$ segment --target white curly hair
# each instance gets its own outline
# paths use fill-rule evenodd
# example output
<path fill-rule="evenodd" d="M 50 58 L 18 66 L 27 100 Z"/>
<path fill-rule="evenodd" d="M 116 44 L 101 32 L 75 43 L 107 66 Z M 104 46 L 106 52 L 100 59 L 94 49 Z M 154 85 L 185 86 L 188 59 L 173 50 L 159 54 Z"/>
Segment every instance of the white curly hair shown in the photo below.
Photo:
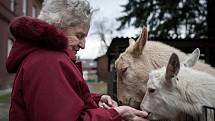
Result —
<path fill-rule="evenodd" d="M 78 24 L 90 22 L 91 18 L 93 12 L 88 1 L 84 0 L 44 0 L 42 9 L 38 17 L 38 18 L 56 26 L 62 29 L 66 29 L 65 28 L 74 26 Z"/>

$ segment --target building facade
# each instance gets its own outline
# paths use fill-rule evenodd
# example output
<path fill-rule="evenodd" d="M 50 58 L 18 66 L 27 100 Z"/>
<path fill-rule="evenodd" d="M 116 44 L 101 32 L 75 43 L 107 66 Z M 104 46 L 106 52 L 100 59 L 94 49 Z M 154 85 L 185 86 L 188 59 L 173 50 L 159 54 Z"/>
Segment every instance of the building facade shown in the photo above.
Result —
<path fill-rule="evenodd" d="M 95 60 L 97 63 L 97 70 L 98 80 L 101 81 L 108 82 L 112 80 L 112 75 L 109 70 L 108 67 L 108 58 L 106 54 L 104 55 L 103 55 L 95 59 Z"/>
<path fill-rule="evenodd" d="M 90 82 L 94 82 L 98 80 L 97 71 L 97 66 L 96 62 L 92 59 L 81 59 L 82 64 L 82 68 L 83 76 L 85 80 Z"/>
<path fill-rule="evenodd" d="M 0 89 L 7 88 L 9 87 L 12 81 L 11 81 L 10 77 L 11 77 L 6 71 L 5 62 L 10 50 L 12 46 L 11 36 L 10 36 L 8 28 L 10 22 L 14 17 L 21 16 L 31 16 L 36 17 L 39 13 L 41 9 L 43 0 L 0 0 Z"/>

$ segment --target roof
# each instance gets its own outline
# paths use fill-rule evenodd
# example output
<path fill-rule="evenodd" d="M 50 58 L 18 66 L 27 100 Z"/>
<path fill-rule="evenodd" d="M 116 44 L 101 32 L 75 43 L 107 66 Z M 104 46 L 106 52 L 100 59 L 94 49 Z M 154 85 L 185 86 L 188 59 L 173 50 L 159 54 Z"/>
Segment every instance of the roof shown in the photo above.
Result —
<path fill-rule="evenodd" d="M 186 52 L 186 50 L 188 51 L 192 51 L 194 47 L 194 49 L 198 47 L 199 48 L 215 48 L 215 40 L 201 39 L 172 39 L 152 38 L 148 41 L 159 41 L 161 42 L 177 48 L 180 49 L 185 49 L 184 51 Z M 108 49 L 106 54 L 109 56 L 114 56 L 118 55 L 123 52 L 128 47 L 129 43 L 129 38 L 121 37 L 117 37 L 113 39 Z"/>
<path fill-rule="evenodd" d="M 119 37 L 121 38 L 117 37 L 113 39 L 109 47 L 108 48 L 108 49 L 106 53 L 108 56 L 115 55 L 117 53 L 122 53 L 125 49 L 126 48 L 128 47 L 129 43 L 129 38 Z"/>

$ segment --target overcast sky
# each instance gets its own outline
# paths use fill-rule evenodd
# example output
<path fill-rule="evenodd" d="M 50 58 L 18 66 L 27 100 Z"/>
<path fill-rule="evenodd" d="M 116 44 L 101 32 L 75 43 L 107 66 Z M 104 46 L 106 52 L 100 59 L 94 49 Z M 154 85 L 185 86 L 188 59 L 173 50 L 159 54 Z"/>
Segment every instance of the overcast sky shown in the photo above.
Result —
<path fill-rule="evenodd" d="M 86 45 L 84 50 L 80 50 L 78 53 L 78 56 L 82 59 L 94 59 L 104 53 L 105 49 L 101 49 L 101 42 L 96 34 L 94 34 L 95 32 L 95 28 L 96 27 L 92 26 L 95 21 L 100 21 L 105 19 L 105 23 L 110 25 L 112 27 L 108 27 L 111 29 L 118 28 L 116 27 L 120 24 L 115 19 L 118 17 L 123 15 L 122 10 L 124 9 L 119 5 L 123 5 L 127 3 L 127 0 L 88 0 L 93 8 L 96 9 L 100 9 L 96 12 L 95 12 L 91 23 L 91 27 L 87 38 L 86 39 Z M 140 31 L 140 29 L 135 29 L 131 27 L 132 28 L 128 28 L 122 31 L 115 31 L 112 33 L 112 37 L 120 37 L 122 36 L 127 37 L 131 37 L 137 35 Z"/>

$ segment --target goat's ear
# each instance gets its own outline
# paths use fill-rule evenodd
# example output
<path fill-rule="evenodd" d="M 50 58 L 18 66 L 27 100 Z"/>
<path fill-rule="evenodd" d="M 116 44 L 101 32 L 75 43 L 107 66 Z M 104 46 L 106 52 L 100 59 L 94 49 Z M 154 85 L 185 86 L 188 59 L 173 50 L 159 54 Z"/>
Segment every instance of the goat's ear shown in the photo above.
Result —
<path fill-rule="evenodd" d="M 193 67 L 197 62 L 199 60 L 200 52 L 199 48 L 196 48 L 192 53 L 184 62 L 185 63 L 183 63 L 185 67 Z"/>
<path fill-rule="evenodd" d="M 132 52 L 133 56 L 138 57 L 141 55 L 147 40 L 148 40 L 148 31 L 146 27 L 144 27 L 141 33 L 141 34 L 134 45 L 133 51 Z"/>
<path fill-rule="evenodd" d="M 173 77 L 177 75 L 180 69 L 180 65 L 179 58 L 175 53 L 173 53 L 170 58 L 166 69 L 165 79 L 168 81 L 170 81 Z"/>
<path fill-rule="evenodd" d="M 132 45 L 136 44 L 135 43 L 135 40 L 131 38 L 129 40 L 129 46 Z"/>

